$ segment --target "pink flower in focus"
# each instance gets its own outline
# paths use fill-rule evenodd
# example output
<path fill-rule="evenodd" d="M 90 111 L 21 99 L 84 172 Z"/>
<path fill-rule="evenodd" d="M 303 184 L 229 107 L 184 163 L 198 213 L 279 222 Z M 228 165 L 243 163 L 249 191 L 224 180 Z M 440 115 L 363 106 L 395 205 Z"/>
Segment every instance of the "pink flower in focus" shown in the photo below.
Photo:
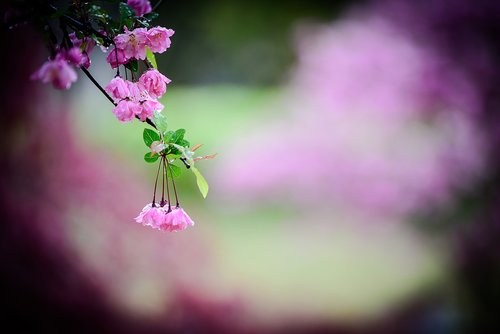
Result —
<path fill-rule="evenodd" d="M 153 10 L 152 9 L 150 2 L 147 0 L 128 0 L 127 3 L 135 12 L 137 16 L 141 16 L 149 13 Z"/>
<path fill-rule="evenodd" d="M 153 118 L 154 114 L 154 111 L 161 111 L 164 107 L 161 103 L 155 100 L 149 99 L 151 100 L 146 100 L 141 103 L 142 108 L 141 112 L 137 114 L 140 120 L 144 121 L 148 118 Z"/>
<path fill-rule="evenodd" d="M 194 226 L 194 222 L 191 219 L 183 209 L 179 207 L 173 207 L 171 212 L 170 212 L 165 215 L 163 223 L 158 227 L 162 230 L 171 232 L 174 231 L 178 231 L 186 229 L 189 226 Z"/>
<path fill-rule="evenodd" d="M 110 52 L 106 58 L 106 61 L 110 64 L 112 68 L 115 68 L 126 63 L 127 61 L 124 51 L 120 49 L 117 49 L 113 48 Z"/>
<path fill-rule="evenodd" d="M 159 229 L 163 223 L 165 218 L 166 213 L 163 208 L 162 208 L 156 203 L 154 208 L 151 204 L 146 205 L 141 212 L 135 219 L 136 222 L 141 224 L 145 226 L 150 226 L 150 227 Z"/>
<path fill-rule="evenodd" d="M 154 98 L 158 98 L 162 96 L 166 91 L 166 85 L 172 81 L 155 69 L 146 71 L 140 78 L 139 81 L 148 92 L 150 96 Z"/>
<path fill-rule="evenodd" d="M 130 92 L 129 97 L 132 101 L 139 102 L 141 102 L 150 99 L 149 93 L 148 92 L 143 86 L 140 82 L 135 83 L 133 82 L 127 81 L 128 88 Z"/>
<path fill-rule="evenodd" d="M 105 89 L 113 98 L 116 102 L 117 102 L 126 98 L 130 96 L 130 92 L 129 90 L 127 81 L 120 77 L 114 77 L 108 84 L 105 88 Z"/>
<path fill-rule="evenodd" d="M 113 112 L 118 119 L 122 122 L 127 122 L 132 121 L 136 114 L 137 114 L 141 113 L 142 109 L 139 103 L 127 100 L 123 100 L 118 103 L 118 104 L 113 110 Z"/>
<path fill-rule="evenodd" d="M 125 57 L 127 60 L 132 58 L 144 60 L 146 57 L 147 30 L 144 28 L 139 28 L 129 31 L 125 26 L 125 33 L 117 35 L 114 40 L 117 48 L 123 50 Z"/>
<path fill-rule="evenodd" d="M 40 80 L 44 83 L 48 83 L 51 82 L 54 87 L 58 89 L 69 89 L 72 83 L 77 80 L 77 75 L 75 71 L 61 55 L 59 55 L 53 60 L 49 60 L 43 64 L 41 68 L 30 76 L 32 80 Z"/>
<path fill-rule="evenodd" d="M 170 47 L 171 43 L 170 37 L 175 33 L 174 30 L 161 27 L 155 27 L 148 30 L 147 35 L 147 45 L 151 50 L 152 52 L 161 53 L 165 51 Z"/>

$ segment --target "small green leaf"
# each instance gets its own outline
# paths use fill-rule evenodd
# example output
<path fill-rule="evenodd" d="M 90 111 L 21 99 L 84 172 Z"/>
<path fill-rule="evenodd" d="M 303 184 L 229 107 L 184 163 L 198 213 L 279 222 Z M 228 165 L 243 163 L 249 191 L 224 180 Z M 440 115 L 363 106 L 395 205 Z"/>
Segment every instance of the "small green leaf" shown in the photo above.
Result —
<path fill-rule="evenodd" d="M 177 129 L 174 134 L 170 137 L 170 142 L 178 144 L 179 141 L 183 139 L 185 133 L 185 129 Z"/>
<path fill-rule="evenodd" d="M 184 147 L 188 147 L 190 146 L 190 142 L 184 139 L 180 139 L 182 140 L 177 141 L 177 144 Z"/>
<path fill-rule="evenodd" d="M 157 161 L 159 157 L 159 156 L 160 155 L 156 154 L 152 156 L 151 157 L 151 152 L 147 152 L 144 156 L 144 160 L 148 163 L 153 163 Z"/>
<path fill-rule="evenodd" d="M 171 164 L 169 164 L 170 168 L 170 170 L 167 166 L 167 176 L 171 178 L 178 178 L 182 173 L 182 169 L 179 167 L 175 165 Z"/>
<path fill-rule="evenodd" d="M 167 121 L 166 117 L 160 112 L 156 111 L 154 113 L 154 118 L 153 120 L 159 132 L 163 133 L 166 131 L 167 127 Z"/>
<path fill-rule="evenodd" d="M 174 134 L 174 131 L 170 131 L 172 130 L 164 132 L 164 139 L 166 143 L 171 142 L 171 139 Z"/>
<path fill-rule="evenodd" d="M 195 174 L 198 187 L 200 192 L 205 199 L 207 195 L 209 188 L 207 181 L 205 179 L 196 167 L 192 166 L 190 168 L 194 174 Z"/>
<path fill-rule="evenodd" d="M 146 46 L 146 57 L 147 59 L 156 70 L 157 68 L 157 64 L 155 56 L 148 46 Z"/>
<path fill-rule="evenodd" d="M 153 130 L 145 128 L 143 132 L 143 140 L 147 147 L 151 147 L 151 144 L 155 141 L 159 141 L 160 139 L 158 133 Z"/>
<path fill-rule="evenodd" d="M 119 20 L 120 24 L 120 27 L 123 27 L 123 25 L 127 26 L 130 30 L 132 28 L 134 20 L 132 19 L 135 17 L 135 13 L 133 9 L 125 3 L 121 2 L 119 4 L 119 10 L 120 16 Z"/>

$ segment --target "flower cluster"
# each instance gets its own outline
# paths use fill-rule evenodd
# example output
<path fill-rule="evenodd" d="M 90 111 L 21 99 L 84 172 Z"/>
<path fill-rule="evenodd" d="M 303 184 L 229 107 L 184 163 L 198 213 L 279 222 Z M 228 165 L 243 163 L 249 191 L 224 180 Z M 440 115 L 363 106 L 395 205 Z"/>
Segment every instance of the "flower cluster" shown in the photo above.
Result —
<path fill-rule="evenodd" d="M 154 27 L 148 30 L 145 28 L 137 28 L 131 31 L 130 32 L 126 26 L 124 29 L 124 33 L 118 35 L 113 39 L 116 47 L 111 50 L 106 59 L 109 64 L 114 68 L 125 64 L 132 59 L 142 60 L 146 59 L 146 51 L 148 47 L 153 53 L 163 53 L 170 47 L 171 43 L 170 37 L 174 34 L 174 30 L 161 27 Z"/>
<path fill-rule="evenodd" d="M 132 121 L 135 116 L 144 122 L 147 118 L 152 119 L 154 115 L 154 111 L 161 111 L 164 106 L 156 100 L 161 97 L 166 91 L 166 85 L 172 81 L 155 69 L 150 69 L 141 75 L 138 82 L 133 82 L 125 80 L 121 77 L 116 77 L 112 79 L 105 89 L 111 96 L 117 105 L 112 111 L 118 119 L 123 122 Z"/>
<path fill-rule="evenodd" d="M 194 226 L 194 223 L 187 213 L 179 206 L 173 207 L 167 204 L 161 205 L 157 203 L 152 203 L 145 206 L 139 215 L 135 219 L 136 222 L 145 226 L 149 226 L 155 229 L 171 232 L 183 230 L 190 226 Z"/>
<path fill-rule="evenodd" d="M 60 48 L 53 59 L 47 60 L 31 77 L 32 80 L 39 80 L 45 83 L 52 83 L 53 86 L 58 89 L 69 89 L 73 82 L 77 81 L 77 75 L 73 67 L 83 67 L 88 68 L 90 65 L 90 60 L 89 55 L 92 51 L 95 45 L 95 42 L 89 38 L 79 39 L 76 37 L 75 33 L 70 33 L 69 37 L 72 43 L 71 47 L 66 49 Z"/>
<path fill-rule="evenodd" d="M 48 22 L 55 19 L 51 17 L 45 18 L 51 37 L 48 42 L 52 56 L 31 78 L 50 84 L 59 89 L 67 89 L 78 79 L 74 67 L 80 68 L 108 99 L 114 106 L 112 112 L 120 122 L 130 122 L 135 118 L 147 123 L 154 129 L 144 129 L 143 136 L 144 142 L 149 150 L 144 156 L 146 163 L 153 163 L 160 159 L 155 183 L 152 202 L 144 208 L 136 219 L 138 223 L 165 231 L 179 231 L 195 224 L 180 206 L 174 178 L 181 176 L 182 168 L 174 163 L 179 161 L 195 175 L 200 192 L 206 197 L 209 185 L 194 165 L 196 161 L 212 158 L 216 155 L 194 158 L 194 152 L 200 145 L 190 148 L 190 143 L 184 138 L 185 130 L 181 129 L 174 131 L 168 129 L 166 118 L 161 112 L 165 108 L 158 100 L 164 95 L 171 80 L 158 71 L 155 54 L 165 52 L 171 45 L 172 29 L 152 25 L 151 21 L 158 15 L 152 12 L 151 2 L 143 0 L 130 0 L 126 2 L 118 2 L 119 17 L 113 18 L 112 12 L 92 2 L 83 2 L 76 6 L 70 6 L 67 10 L 61 9 L 58 18 L 62 39 L 58 41 L 56 35 Z M 103 88 L 92 76 L 88 70 L 90 63 L 90 55 L 96 44 L 104 52 L 108 52 L 106 60 L 116 71 L 115 77 Z M 155 199 L 160 172 L 162 176 L 161 183 L 161 202 L 157 205 Z M 171 195 L 175 196 L 176 206 L 171 205 Z"/>

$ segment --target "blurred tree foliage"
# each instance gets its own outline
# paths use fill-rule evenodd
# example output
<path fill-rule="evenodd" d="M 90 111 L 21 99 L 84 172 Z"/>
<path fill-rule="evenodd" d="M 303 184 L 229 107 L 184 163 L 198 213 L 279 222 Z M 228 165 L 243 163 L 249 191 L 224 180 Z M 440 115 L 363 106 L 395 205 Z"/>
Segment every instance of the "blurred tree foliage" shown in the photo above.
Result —
<path fill-rule="evenodd" d="M 329 22 L 340 14 L 353 0 L 322 1 L 298 0 L 283 2 L 276 2 L 260 0 L 241 2 L 226 0 L 200 1 L 195 0 L 187 2 L 163 1 L 157 11 L 161 14 L 158 24 L 174 29 L 176 33 L 173 38 L 174 47 L 169 50 L 167 55 L 159 58 L 159 66 L 166 71 L 167 75 L 178 84 L 232 83 L 245 84 L 275 84 L 280 82 L 285 76 L 294 59 L 292 33 L 295 22 L 308 21 Z"/>

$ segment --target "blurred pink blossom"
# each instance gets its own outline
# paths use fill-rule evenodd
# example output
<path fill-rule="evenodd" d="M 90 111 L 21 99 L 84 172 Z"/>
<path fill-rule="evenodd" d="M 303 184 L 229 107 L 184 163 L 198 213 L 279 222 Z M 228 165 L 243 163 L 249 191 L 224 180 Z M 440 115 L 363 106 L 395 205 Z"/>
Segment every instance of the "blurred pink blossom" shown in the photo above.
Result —
<path fill-rule="evenodd" d="M 257 199 L 287 198 L 294 201 L 329 207 L 345 206 L 358 211 L 387 215 L 408 213 L 433 205 L 443 204 L 449 201 L 454 190 L 472 183 L 481 171 L 483 163 L 484 142 L 473 117 L 478 99 L 474 87 L 459 71 L 448 65 L 447 61 L 402 34 L 388 22 L 374 14 L 370 16 L 361 15 L 322 27 L 303 27 L 298 34 L 298 63 L 280 101 L 269 109 L 285 111 L 241 139 L 226 156 L 227 163 L 220 171 L 224 189 L 230 194 Z"/>
<path fill-rule="evenodd" d="M 149 0 L 128 0 L 127 3 L 135 12 L 137 16 L 142 16 L 142 15 L 150 13 L 152 10 L 152 8 Z"/>
<path fill-rule="evenodd" d="M 58 55 L 54 60 L 49 60 L 44 63 L 41 68 L 31 75 L 31 80 L 39 80 L 45 83 L 51 83 L 55 88 L 62 89 L 69 89 L 73 82 L 77 81 L 77 75 L 75 71 L 70 64 L 66 61 L 62 55 Z"/>

